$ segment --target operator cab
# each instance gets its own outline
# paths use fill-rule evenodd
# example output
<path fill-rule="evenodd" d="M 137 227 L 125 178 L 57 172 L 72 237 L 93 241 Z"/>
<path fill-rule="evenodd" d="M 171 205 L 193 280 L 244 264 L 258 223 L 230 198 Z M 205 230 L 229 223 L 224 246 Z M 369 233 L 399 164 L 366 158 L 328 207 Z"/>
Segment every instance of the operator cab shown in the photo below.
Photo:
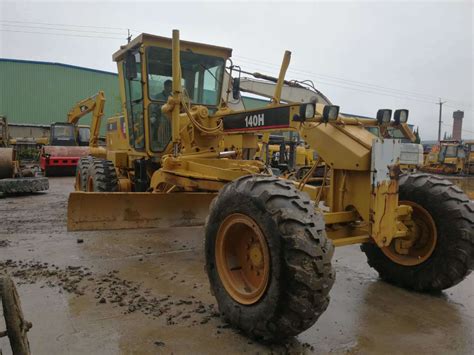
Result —
<path fill-rule="evenodd" d="M 441 144 L 441 146 L 439 154 L 439 162 L 442 163 L 448 162 L 444 160 L 450 159 L 453 160 L 457 158 L 464 159 L 466 155 L 464 148 L 460 143 L 448 143 L 446 144 Z"/>
<path fill-rule="evenodd" d="M 59 123 L 55 123 L 51 124 L 50 131 L 50 145 L 55 146 L 77 146 L 75 126 L 72 124 L 64 122 Z"/>
<path fill-rule="evenodd" d="M 171 138 L 171 124 L 169 118 L 161 112 L 161 108 L 167 101 L 171 94 L 172 74 L 172 39 L 148 34 L 142 34 L 127 45 L 123 47 L 112 56 L 117 63 L 122 89 L 122 102 L 126 102 L 126 118 L 129 144 L 138 154 L 143 153 L 150 156 L 163 154 L 168 149 Z M 192 104 L 205 106 L 211 115 L 216 112 L 221 103 L 221 93 L 226 61 L 231 55 L 232 50 L 228 48 L 186 41 L 180 41 L 181 50 L 180 59 L 182 74 L 181 84 L 183 92 L 184 100 Z"/>

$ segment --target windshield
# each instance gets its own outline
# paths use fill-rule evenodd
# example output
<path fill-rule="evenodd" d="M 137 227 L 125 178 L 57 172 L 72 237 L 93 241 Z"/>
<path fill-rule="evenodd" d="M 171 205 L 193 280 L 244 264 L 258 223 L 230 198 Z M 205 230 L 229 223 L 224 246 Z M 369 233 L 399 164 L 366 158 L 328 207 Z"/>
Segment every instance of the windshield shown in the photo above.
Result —
<path fill-rule="evenodd" d="M 219 104 L 220 92 L 224 69 L 225 62 L 223 58 L 193 53 L 194 52 L 181 52 L 182 85 L 193 104 L 201 104 L 209 106 L 216 106 Z M 166 101 L 171 94 L 172 76 L 172 53 L 171 49 L 155 47 L 148 47 L 147 52 L 148 82 L 149 98 L 154 101 Z"/>
<path fill-rule="evenodd" d="M 55 137 L 62 138 L 60 137 L 69 138 L 74 137 L 74 127 L 71 125 L 57 125 L 53 126 L 54 133 L 53 131 L 53 133 Z"/>
<path fill-rule="evenodd" d="M 448 157 L 456 157 L 457 155 L 457 146 L 451 145 L 450 146 L 446 146 L 445 156 Z"/>

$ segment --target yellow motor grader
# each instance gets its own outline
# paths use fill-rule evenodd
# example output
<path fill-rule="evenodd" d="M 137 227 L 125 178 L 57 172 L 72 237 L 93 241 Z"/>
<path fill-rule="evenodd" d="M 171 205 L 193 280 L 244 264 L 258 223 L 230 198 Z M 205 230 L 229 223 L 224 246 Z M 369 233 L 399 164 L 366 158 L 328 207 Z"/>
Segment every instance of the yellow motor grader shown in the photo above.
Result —
<path fill-rule="evenodd" d="M 461 190 L 448 181 L 425 174 L 402 175 L 399 166 L 421 160 L 421 156 L 405 154 L 399 140 L 374 135 L 365 128 L 385 130 L 390 126 L 406 128 L 408 110 L 389 111 L 380 109 L 375 120 L 340 115 L 338 106 L 320 102 L 284 104 L 280 97 L 291 52 L 285 53 L 272 100 L 267 107 L 245 111 L 232 109 L 232 92 L 238 91 L 238 81 L 232 81 L 232 71 L 239 69 L 231 63 L 231 49 L 180 40 L 178 31 L 174 29 L 172 38 L 142 34 L 116 52 L 113 57 L 118 66 L 120 88 L 124 115 L 107 120 L 107 159 L 92 156 L 80 160 L 78 168 L 77 192 L 70 193 L 68 209 L 68 230 L 116 229 L 200 224 L 205 220 L 205 253 L 207 274 L 221 313 L 231 323 L 253 338 L 269 341 L 277 341 L 298 334 L 313 325 L 327 307 L 335 275 L 331 262 L 335 246 L 361 244 L 370 265 L 376 269 L 382 278 L 400 286 L 421 291 L 443 290 L 457 284 L 471 272 L 474 258 L 474 206 Z M 310 186 L 305 178 L 298 182 L 275 177 L 262 160 L 252 160 L 258 148 L 258 135 L 277 131 L 295 131 L 319 154 L 315 167 L 324 162 L 330 173 L 320 186 Z"/>

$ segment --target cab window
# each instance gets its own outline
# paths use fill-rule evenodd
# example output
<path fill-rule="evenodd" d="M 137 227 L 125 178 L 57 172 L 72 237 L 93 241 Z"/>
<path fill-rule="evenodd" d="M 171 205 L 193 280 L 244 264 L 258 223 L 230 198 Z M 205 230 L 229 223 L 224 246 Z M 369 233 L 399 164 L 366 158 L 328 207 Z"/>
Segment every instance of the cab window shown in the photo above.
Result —
<path fill-rule="evenodd" d="M 138 150 L 144 150 L 145 146 L 144 131 L 143 98 L 142 84 L 141 79 L 141 63 L 140 54 L 137 49 L 132 55 L 134 56 L 137 69 L 136 68 L 137 76 L 134 78 L 125 80 L 125 89 L 127 98 L 126 102 L 127 106 L 128 124 L 129 140 L 131 146 Z M 124 73 L 126 69 L 126 62 L 124 62 Z"/>
<path fill-rule="evenodd" d="M 222 83 L 225 62 L 223 58 L 195 53 L 187 51 L 181 51 L 181 58 L 182 80 L 181 85 L 190 99 L 192 103 L 210 106 L 217 106 L 219 103 L 221 83 Z M 148 88 L 150 100 L 157 101 L 166 101 L 168 95 L 164 95 L 165 82 L 172 79 L 172 53 L 171 49 L 155 47 L 149 47 L 147 50 Z"/>

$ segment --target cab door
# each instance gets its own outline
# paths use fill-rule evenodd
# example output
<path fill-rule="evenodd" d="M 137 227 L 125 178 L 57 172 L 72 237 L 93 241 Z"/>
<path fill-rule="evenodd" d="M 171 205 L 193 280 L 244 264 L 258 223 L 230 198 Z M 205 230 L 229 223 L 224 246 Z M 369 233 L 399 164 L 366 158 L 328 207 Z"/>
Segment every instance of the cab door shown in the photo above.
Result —
<path fill-rule="evenodd" d="M 141 55 L 138 48 L 128 53 L 124 61 L 125 85 L 126 104 L 129 139 L 130 147 L 140 152 L 145 152 L 145 137 L 144 106 L 143 87 L 141 59 Z"/>

